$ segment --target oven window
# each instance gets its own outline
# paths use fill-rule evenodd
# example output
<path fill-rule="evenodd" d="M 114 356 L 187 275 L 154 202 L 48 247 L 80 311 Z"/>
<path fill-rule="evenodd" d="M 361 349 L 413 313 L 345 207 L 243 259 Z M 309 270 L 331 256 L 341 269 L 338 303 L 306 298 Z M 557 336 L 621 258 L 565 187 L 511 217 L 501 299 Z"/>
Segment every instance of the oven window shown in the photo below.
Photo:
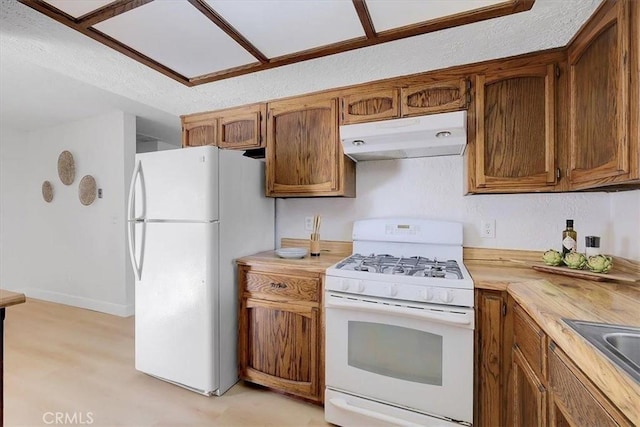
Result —
<path fill-rule="evenodd" d="M 408 328 L 369 322 L 348 321 L 348 364 L 354 367 L 388 377 L 419 383 L 442 386 L 442 336 Z"/>

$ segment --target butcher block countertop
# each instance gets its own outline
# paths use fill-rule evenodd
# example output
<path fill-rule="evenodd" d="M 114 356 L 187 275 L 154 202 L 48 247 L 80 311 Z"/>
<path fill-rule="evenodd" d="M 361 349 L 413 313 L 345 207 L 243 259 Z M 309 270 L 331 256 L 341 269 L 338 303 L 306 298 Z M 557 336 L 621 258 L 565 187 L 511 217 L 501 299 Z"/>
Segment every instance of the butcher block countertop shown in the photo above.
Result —
<path fill-rule="evenodd" d="M 0 309 L 13 305 L 20 304 L 25 302 L 25 295 L 21 293 L 17 293 L 0 289 Z"/>
<path fill-rule="evenodd" d="M 237 259 L 236 263 L 240 265 L 248 265 L 256 267 L 262 265 L 269 268 L 278 267 L 305 271 L 313 273 L 324 273 L 327 268 L 335 264 L 350 255 L 352 251 L 352 242 L 323 240 L 320 241 L 320 256 L 309 256 L 309 240 L 303 239 L 283 238 L 281 241 L 281 247 L 286 248 L 298 247 L 307 249 L 307 255 L 303 258 L 299 259 L 281 258 L 276 254 L 275 250 L 266 251 Z"/>
<path fill-rule="evenodd" d="M 576 332 L 560 319 L 564 318 L 640 327 L 640 283 L 614 282 L 599 282 L 540 272 L 534 270 L 528 266 L 514 264 L 489 266 L 474 262 L 464 262 L 473 278 L 476 288 L 507 291 L 539 325 L 544 331 L 573 361 L 579 368 L 610 400 L 631 421 L 640 427 L 640 412 L 637 407 L 640 400 L 640 384 L 620 369 Z"/>
<path fill-rule="evenodd" d="M 322 254 L 316 257 L 312 257 L 308 253 L 304 258 L 298 259 L 281 258 L 272 250 L 240 258 L 236 260 L 237 264 L 242 265 L 258 266 L 263 265 L 271 268 L 276 267 L 287 268 L 316 273 L 324 273 L 327 268 L 345 258 L 345 255 L 338 255 Z"/>

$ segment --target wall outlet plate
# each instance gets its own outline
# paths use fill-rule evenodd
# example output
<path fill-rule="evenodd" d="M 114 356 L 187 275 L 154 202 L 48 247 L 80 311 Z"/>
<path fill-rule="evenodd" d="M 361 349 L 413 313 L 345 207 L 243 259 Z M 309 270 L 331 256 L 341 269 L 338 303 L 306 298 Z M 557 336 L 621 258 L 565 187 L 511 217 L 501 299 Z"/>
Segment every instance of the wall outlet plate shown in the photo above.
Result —
<path fill-rule="evenodd" d="M 483 219 L 482 221 L 481 219 L 480 229 L 480 233 L 482 238 L 495 238 L 495 220 L 493 219 Z"/>
<path fill-rule="evenodd" d="M 314 217 L 312 216 L 309 216 L 305 217 L 305 230 L 308 231 L 313 231 L 313 221 Z"/>

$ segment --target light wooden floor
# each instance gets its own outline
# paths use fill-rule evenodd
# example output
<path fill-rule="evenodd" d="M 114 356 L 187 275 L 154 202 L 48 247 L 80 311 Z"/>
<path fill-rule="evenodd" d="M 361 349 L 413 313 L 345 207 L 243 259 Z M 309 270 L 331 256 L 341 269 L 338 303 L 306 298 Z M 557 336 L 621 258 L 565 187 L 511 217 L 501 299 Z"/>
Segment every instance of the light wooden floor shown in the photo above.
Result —
<path fill-rule="evenodd" d="M 324 421 L 321 407 L 292 399 L 264 389 L 239 383 L 221 397 L 205 397 L 140 373 L 134 369 L 134 318 L 123 318 L 57 304 L 29 299 L 25 304 L 8 308 L 5 323 L 5 427 L 57 425 L 52 422 L 57 412 L 67 417 L 66 424 L 104 426 L 329 426 Z"/>

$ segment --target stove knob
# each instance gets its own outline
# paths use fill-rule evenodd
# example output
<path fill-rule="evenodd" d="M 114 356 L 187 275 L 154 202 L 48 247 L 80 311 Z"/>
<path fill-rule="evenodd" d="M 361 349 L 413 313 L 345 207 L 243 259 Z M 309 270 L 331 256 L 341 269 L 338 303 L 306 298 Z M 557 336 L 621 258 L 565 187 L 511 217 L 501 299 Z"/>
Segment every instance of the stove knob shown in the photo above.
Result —
<path fill-rule="evenodd" d="M 392 297 L 396 296 L 398 293 L 398 289 L 397 285 L 393 284 L 388 286 L 387 291 L 388 295 Z"/>
<path fill-rule="evenodd" d="M 421 297 L 426 301 L 431 301 L 433 298 L 434 297 L 433 292 L 431 289 L 425 289 L 420 292 Z"/>
<path fill-rule="evenodd" d="M 360 293 L 364 292 L 365 288 L 363 281 L 358 281 L 357 286 L 357 292 Z"/>
<path fill-rule="evenodd" d="M 343 291 L 347 291 L 348 290 L 350 286 L 349 279 L 342 279 L 340 283 L 341 288 Z"/>
<path fill-rule="evenodd" d="M 454 297 L 453 292 L 448 290 L 446 291 L 441 291 L 439 295 L 440 300 L 445 303 L 449 303 L 453 301 Z"/>

